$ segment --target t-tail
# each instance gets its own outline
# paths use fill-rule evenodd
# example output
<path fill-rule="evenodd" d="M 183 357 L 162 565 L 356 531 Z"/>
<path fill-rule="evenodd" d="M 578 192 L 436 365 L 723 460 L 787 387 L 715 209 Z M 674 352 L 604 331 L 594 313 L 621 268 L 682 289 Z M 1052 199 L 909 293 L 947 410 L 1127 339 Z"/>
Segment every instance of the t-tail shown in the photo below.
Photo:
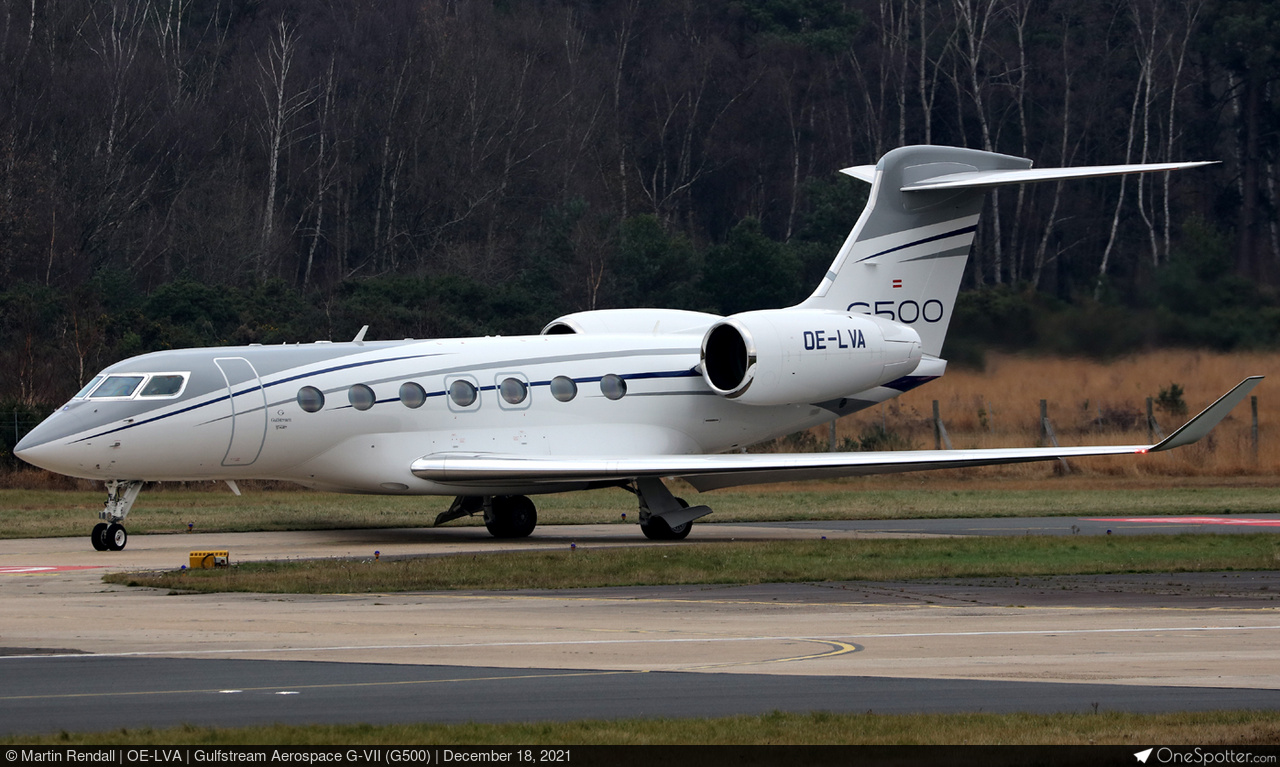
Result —
<path fill-rule="evenodd" d="M 743 312 L 712 323 L 703 338 L 699 368 L 710 390 L 723 397 L 754 406 L 809 404 L 837 416 L 873 406 L 944 374 L 946 363 L 941 355 L 965 266 L 978 225 L 987 188 L 1000 185 L 1189 168 L 1207 163 L 1177 163 L 1033 169 L 1028 159 L 966 149 L 932 146 L 909 146 L 890 151 L 875 165 L 847 169 L 843 172 L 873 184 L 868 203 L 820 285 L 806 301 L 790 308 Z"/>
<path fill-rule="evenodd" d="M 860 166 L 842 171 L 872 184 L 868 203 L 821 284 L 810 297 L 796 308 L 870 314 L 908 326 L 918 333 L 925 359 L 940 357 L 971 245 L 977 230 L 987 188 L 1007 184 L 1174 170 L 1209 164 L 1201 162 L 1032 169 L 1029 159 L 975 150 L 937 146 L 907 146 L 890 151 L 874 166 Z"/>

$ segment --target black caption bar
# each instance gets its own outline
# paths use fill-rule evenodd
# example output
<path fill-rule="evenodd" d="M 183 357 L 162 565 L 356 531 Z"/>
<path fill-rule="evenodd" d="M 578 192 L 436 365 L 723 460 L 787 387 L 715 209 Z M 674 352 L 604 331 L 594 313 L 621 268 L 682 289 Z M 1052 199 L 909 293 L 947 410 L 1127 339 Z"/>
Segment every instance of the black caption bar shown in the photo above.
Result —
<path fill-rule="evenodd" d="M 1202 747 L 1198 746 L 1136 747 L 1098 746 L 574 746 L 555 747 L 541 746 L 153 746 L 141 747 L 41 746 L 4 746 L 0 765 L 19 767 L 50 764 L 121 765 L 156 767 L 257 764 L 276 765 L 441 765 L 557 765 L 637 767 L 709 767 L 722 764 L 749 767 L 756 765 L 885 765 L 917 764 L 939 767 L 970 765 L 993 767 L 1034 764 L 1055 766 L 1080 765 L 1181 765 L 1201 767 L 1245 765 L 1280 765 L 1280 746 Z"/>

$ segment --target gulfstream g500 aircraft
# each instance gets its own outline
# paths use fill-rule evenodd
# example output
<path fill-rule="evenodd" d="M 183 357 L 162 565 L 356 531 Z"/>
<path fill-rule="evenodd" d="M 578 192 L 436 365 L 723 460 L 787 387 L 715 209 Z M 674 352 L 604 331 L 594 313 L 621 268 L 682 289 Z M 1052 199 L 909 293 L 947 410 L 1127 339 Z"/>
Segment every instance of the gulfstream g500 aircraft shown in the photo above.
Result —
<path fill-rule="evenodd" d="M 1261 380 L 1249 378 L 1163 442 L 1157 445 L 774 455 L 740 453 L 737 449 L 880 403 L 944 374 L 940 355 L 987 186 L 1185 168 L 1204 163 L 1134 165 L 1032 170 L 1027 159 L 956 148 L 917 146 L 890 151 L 878 164 L 844 171 L 872 185 L 869 202 L 822 282 L 808 299 L 794 307 L 722 316 L 664 309 L 605 310 L 572 314 L 554 320 L 535 336 L 365 342 L 363 329 L 353 342 L 179 350 L 142 355 L 110 366 L 19 443 L 14 452 L 29 463 L 64 474 L 107 481 L 108 502 L 90 538 L 97 549 L 123 549 L 128 538 L 122 523 L 145 481 L 217 480 L 278 479 L 332 491 L 456 496 L 437 523 L 480 512 L 495 537 L 525 537 L 537 523 L 530 495 L 600 487 L 624 487 L 639 496 L 641 529 L 651 539 L 679 539 L 711 509 L 672 497 L 662 478 L 682 477 L 700 491 L 741 484 L 1166 450 L 1197 441 Z"/>

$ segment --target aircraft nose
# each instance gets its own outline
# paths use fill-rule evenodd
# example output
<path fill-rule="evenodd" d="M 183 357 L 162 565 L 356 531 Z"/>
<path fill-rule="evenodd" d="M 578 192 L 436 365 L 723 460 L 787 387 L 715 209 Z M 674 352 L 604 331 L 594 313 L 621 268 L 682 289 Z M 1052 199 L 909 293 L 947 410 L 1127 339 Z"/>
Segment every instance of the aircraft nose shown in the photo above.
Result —
<path fill-rule="evenodd" d="M 14 455 L 25 460 L 31 449 L 41 442 L 39 436 L 35 433 L 39 431 L 39 426 L 38 426 L 21 438 L 13 450 Z"/>
<path fill-rule="evenodd" d="M 32 465 L 54 471 L 59 471 L 59 463 L 55 458 L 59 452 L 55 438 L 46 420 L 38 425 L 19 440 L 12 451 L 15 456 Z"/>

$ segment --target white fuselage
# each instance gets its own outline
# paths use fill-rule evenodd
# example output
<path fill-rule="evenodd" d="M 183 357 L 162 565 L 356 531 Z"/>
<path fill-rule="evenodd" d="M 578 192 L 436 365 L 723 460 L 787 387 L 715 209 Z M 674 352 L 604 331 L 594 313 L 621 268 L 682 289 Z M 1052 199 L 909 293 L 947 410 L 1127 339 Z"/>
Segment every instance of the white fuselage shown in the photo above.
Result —
<path fill-rule="evenodd" d="M 94 479 L 138 479 L 150 481 L 280 479 L 322 489 L 370 493 L 465 494 L 468 488 L 416 478 L 409 467 L 420 456 L 444 452 L 601 456 L 713 453 L 729 450 L 830 420 L 833 413 L 815 405 L 751 406 L 716 396 L 698 371 L 701 328 L 685 334 L 553 335 L 390 342 L 235 347 L 161 352 L 125 360 L 102 374 L 188 372 L 183 392 L 171 400 L 75 398 L 42 425 L 24 459 L 62 473 Z M 568 402 L 552 396 L 551 381 L 559 376 L 574 380 L 577 392 Z M 476 387 L 476 402 L 462 406 L 448 391 L 460 379 Z M 307 413 L 298 402 L 303 386 L 323 391 L 324 405 Z M 349 394 L 355 385 L 366 385 L 374 394 L 372 406 L 357 410 Z M 527 385 L 522 402 L 505 400 L 501 387 L 510 378 Z M 412 408 L 400 396 L 403 384 L 419 385 L 426 401 Z M 601 380 L 614 375 L 625 381 L 625 395 L 607 398 Z M 503 493 L 553 492 L 580 485 L 502 487 Z M 498 492 L 489 485 L 476 492 Z"/>

